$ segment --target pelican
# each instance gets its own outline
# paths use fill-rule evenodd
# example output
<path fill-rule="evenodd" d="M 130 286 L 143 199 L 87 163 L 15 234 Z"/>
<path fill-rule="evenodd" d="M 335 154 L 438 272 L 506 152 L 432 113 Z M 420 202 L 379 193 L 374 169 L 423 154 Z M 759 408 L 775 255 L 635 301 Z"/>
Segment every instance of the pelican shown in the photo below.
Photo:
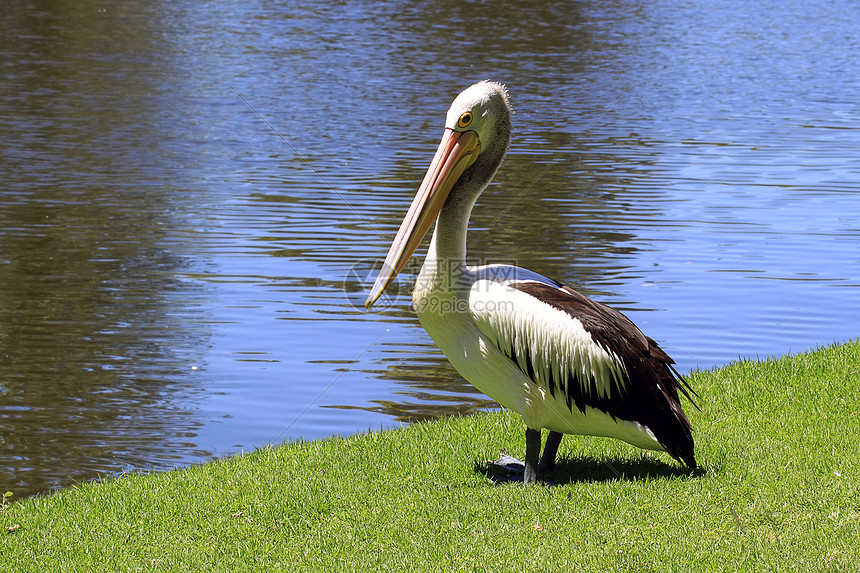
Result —
<path fill-rule="evenodd" d="M 420 322 L 457 371 L 476 388 L 521 416 L 527 428 L 523 482 L 532 483 L 554 469 L 557 451 L 564 433 L 618 438 L 640 448 L 662 451 L 691 467 L 696 467 L 691 426 L 679 402 L 679 391 L 692 401 L 689 387 L 673 366 L 674 361 L 622 313 L 592 300 L 554 280 L 523 268 L 505 265 L 467 266 L 466 261 L 466 233 L 472 208 L 497 171 L 508 151 L 511 129 L 511 108 L 505 86 L 486 80 L 461 91 L 448 110 L 443 137 L 415 197 L 397 233 L 365 305 L 369 309 L 402 270 L 435 221 L 435 229 L 413 292 L 413 304 Z M 541 457 L 541 430 L 549 430 Z"/>

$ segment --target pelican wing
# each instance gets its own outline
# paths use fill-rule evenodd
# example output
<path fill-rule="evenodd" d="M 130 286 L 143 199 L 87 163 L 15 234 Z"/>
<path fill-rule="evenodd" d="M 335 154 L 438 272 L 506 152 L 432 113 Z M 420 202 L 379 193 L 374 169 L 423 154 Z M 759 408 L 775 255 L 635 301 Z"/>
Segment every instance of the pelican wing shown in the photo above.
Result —
<path fill-rule="evenodd" d="M 587 407 L 598 409 L 622 420 L 635 421 L 651 429 L 672 455 L 685 457 L 687 441 L 692 457 L 692 440 L 689 423 L 680 406 L 678 394 L 679 389 L 689 398 L 685 382 L 672 367 L 673 361 L 653 340 L 646 336 L 622 313 L 587 298 L 568 287 L 535 280 L 517 280 L 507 281 L 477 280 L 470 291 L 470 307 L 473 318 L 480 331 L 526 375 L 553 396 L 560 392 L 571 410 L 575 407 L 585 414 Z M 682 437 L 679 444 L 664 443 L 675 441 L 680 426 Z"/>

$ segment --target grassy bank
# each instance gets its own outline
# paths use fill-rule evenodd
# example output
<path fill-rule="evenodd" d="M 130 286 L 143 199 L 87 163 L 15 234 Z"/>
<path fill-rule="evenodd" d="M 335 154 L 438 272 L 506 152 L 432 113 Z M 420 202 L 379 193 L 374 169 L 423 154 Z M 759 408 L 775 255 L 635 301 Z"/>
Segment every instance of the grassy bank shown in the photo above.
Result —
<path fill-rule="evenodd" d="M 488 461 L 503 451 L 521 456 L 525 445 L 521 420 L 508 412 L 499 412 L 414 425 L 404 429 L 263 449 L 245 456 L 156 475 L 134 475 L 100 484 L 85 484 L 54 495 L 14 502 L 0 510 L 0 571 L 221 571 L 412 570 L 469 571 L 855 571 L 860 569 L 860 455 L 857 422 L 860 410 L 860 343 L 850 343 L 777 360 L 739 362 L 715 371 L 690 374 L 689 379 L 700 395 L 701 412 L 687 407 L 694 426 L 700 471 L 685 471 L 665 455 L 644 453 L 617 441 L 566 436 L 560 449 L 561 463 L 551 478 L 557 485 L 525 487 L 511 483 L 494 484 Z"/>

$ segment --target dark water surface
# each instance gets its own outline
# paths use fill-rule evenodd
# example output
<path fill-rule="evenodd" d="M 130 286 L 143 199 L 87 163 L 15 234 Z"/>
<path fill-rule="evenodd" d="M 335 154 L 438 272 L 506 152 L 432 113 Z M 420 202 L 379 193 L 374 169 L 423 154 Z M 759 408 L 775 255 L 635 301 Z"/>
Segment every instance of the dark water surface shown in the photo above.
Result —
<path fill-rule="evenodd" d="M 817 2 L 661 1 L 533 2 L 494 7 L 476 2 L 363 2 L 317 3 L 221 1 L 30 2 L 11 0 L 0 20 L 0 490 L 24 495 L 116 472 L 172 468 L 288 439 L 314 439 L 493 406 L 454 373 L 408 309 L 412 275 L 406 272 L 380 308 L 368 313 L 361 307 L 374 272 L 435 150 L 448 104 L 462 88 L 488 77 L 508 84 L 516 112 L 512 154 L 475 209 L 469 247 L 474 260 L 514 262 L 548 275 L 623 310 L 675 357 L 683 373 L 737 359 L 795 352 L 860 335 L 860 5 L 849 0 Z"/>

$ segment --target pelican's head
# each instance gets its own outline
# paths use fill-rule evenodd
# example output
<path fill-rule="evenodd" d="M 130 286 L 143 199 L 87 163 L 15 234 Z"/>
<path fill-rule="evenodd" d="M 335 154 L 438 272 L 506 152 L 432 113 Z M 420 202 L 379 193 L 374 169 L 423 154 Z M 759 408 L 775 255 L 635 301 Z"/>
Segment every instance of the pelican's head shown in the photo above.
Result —
<path fill-rule="evenodd" d="M 447 114 L 444 134 L 435 155 L 414 199 L 397 233 L 365 305 L 369 309 L 405 265 L 427 233 L 452 190 L 459 181 L 464 185 L 468 183 L 476 195 L 489 183 L 504 158 L 510 137 L 510 117 L 511 111 L 506 89 L 502 84 L 490 81 L 482 81 L 462 91 L 453 102 Z"/>
<path fill-rule="evenodd" d="M 455 132 L 461 132 L 474 131 L 480 143 L 485 147 L 502 139 L 508 139 L 510 134 L 510 119 L 511 111 L 506 88 L 501 84 L 486 80 L 471 86 L 460 93 L 452 103 L 447 113 L 445 127 Z"/>

